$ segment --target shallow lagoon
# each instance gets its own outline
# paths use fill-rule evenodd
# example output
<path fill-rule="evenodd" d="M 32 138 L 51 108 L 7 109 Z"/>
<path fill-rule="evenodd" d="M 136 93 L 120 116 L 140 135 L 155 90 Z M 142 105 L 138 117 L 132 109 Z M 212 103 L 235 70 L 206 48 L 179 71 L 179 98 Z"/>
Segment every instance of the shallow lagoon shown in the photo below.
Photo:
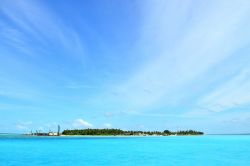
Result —
<path fill-rule="evenodd" d="M 57 166 L 82 165 L 94 166 L 97 165 L 130 165 L 151 165 L 155 166 L 166 165 L 198 165 L 202 166 L 221 165 L 233 166 L 250 165 L 250 135 L 222 135 L 200 136 L 186 136 L 154 137 L 25 137 L 18 135 L 0 135 L 0 165 L 2 166 L 45 165 Z"/>

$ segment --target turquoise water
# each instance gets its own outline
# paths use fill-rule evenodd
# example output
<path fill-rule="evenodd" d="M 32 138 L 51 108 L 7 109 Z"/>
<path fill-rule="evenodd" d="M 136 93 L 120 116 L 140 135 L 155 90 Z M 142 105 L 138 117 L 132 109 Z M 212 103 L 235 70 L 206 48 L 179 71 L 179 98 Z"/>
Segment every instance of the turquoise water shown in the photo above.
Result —
<path fill-rule="evenodd" d="M 163 166 L 170 165 L 180 166 L 182 165 L 217 166 L 221 165 L 226 166 L 246 166 L 250 165 L 250 136 L 213 136 L 161 137 L 104 137 L 38 137 L 30 138 L 32 137 L 12 136 L 2 135 L 0 138 L 0 166 L 30 166 L 28 165 L 36 166 L 44 165 L 49 166 L 70 166 L 85 165 L 89 166 L 102 165 L 130 166 L 137 165 Z"/>

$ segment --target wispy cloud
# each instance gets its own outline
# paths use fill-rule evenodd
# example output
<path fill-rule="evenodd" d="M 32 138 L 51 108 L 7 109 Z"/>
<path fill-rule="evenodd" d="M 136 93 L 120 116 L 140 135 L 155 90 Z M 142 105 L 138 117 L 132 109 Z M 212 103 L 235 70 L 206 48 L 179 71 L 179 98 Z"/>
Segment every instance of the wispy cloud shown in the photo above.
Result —
<path fill-rule="evenodd" d="M 248 93 L 250 90 L 250 78 L 249 80 L 250 74 L 250 68 L 246 68 L 248 69 L 243 70 L 230 80 L 219 87 L 210 93 L 199 101 L 198 105 L 203 106 L 212 111 L 217 112 L 223 111 L 229 109 L 241 107 L 243 105 L 250 104 L 250 94 Z"/>
<path fill-rule="evenodd" d="M 80 127 L 89 128 L 93 127 L 93 124 L 90 123 L 82 119 L 76 119 L 72 124 L 73 127 Z"/>
<path fill-rule="evenodd" d="M 22 125 L 19 124 L 15 126 L 17 127 L 17 128 L 21 130 L 25 130 L 30 129 L 26 126 Z"/>
<path fill-rule="evenodd" d="M 140 109 L 149 107 L 153 105 L 162 103 L 169 104 L 174 100 L 175 104 L 182 100 L 182 95 L 180 89 L 186 93 L 193 94 L 188 85 L 195 83 L 196 79 L 214 68 L 214 66 L 222 62 L 233 55 L 237 51 L 247 45 L 250 41 L 249 37 L 250 33 L 245 27 L 250 25 L 246 24 L 250 13 L 249 6 L 249 2 L 245 1 L 240 1 L 236 3 L 219 3 L 211 2 L 207 7 L 200 5 L 201 9 L 189 9 L 189 4 L 177 4 L 181 6 L 180 12 L 189 17 L 190 23 L 186 25 L 185 29 L 180 28 L 179 34 L 184 29 L 186 34 L 178 35 L 178 42 L 172 44 L 170 39 L 167 35 L 158 45 L 150 48 L 157 50 L 162 50 L 150 58 L 149 63 L 144 65 L 139 71 L 135 72 L 128 81 L 123 84 L 117 86 L 115 91 L 120 94 L 120 101 L 127 103 L 133 109 Z M 152 20 L 145 19 L 145 25 L 142 29 L 146 27 L 147 31 L 143 31 L 143 40 L 153 40 L 149 43 L 156 43 L 159 39 L 155 36 L 166 36 L 166 30 L 161 27 L 169 28 L 174 21 L 176 26 L 181 27 L 183 23 L 181 19 L 174 20 L 164 18 L 169 15 L 168 11 L 164 13 L 161 9 L 167 6 L 164 1 L 157 1 L 156 5 L 150 3 L 150 9 L 154 11 L 147 11 L 146 18 L 152 18 Z M 237 97 L 245 90 L 240 88 L 237 93 Z M 152 25 L 154 26 L 153 30 L 147 30 Z M 246 83 L 245 91 L 250 86 Z M 236 83 L 234 88 L 239 87 Z M 158 18 L 155 22 L 153 18 Z M 171 44 L 171 49 L 167 46 Z M 200 82 L 201 85 L 205 83 Z"/>
<path fill-rule="evenodd" d="M 104 115 L 106 117 L 113 117 L 114 115 L 114 113 L 110 112 L 105 112 Z"/>
<path fill-rule="evenodd" d="M 23 100 L 33 100 L 39 98 L 40 101 L 44 96 L 54 96 L 44 85 L 40 85 L 41 81 L 53 85 L 56 78 L 62 81 L 71 80 L 71 75 L 65 73 L 65 70 L 57 70 L 57 68 L 61 68 L 61 61 L 70 59 L 79 65 L 84 65 L 86 52 L 84 47 L 84 43 L 76 30 L 66 24 L 62 17 L 56 13 L 54 11 L 46 2 L 40 1 L 18 1 L 12 2 L 5 0 L 1 1 L 0 10 L 2 15 L 0 23 L 0 36 L 2 40 L 0 42 L 0 56 L 1 60 L 0 65 L 0 69 L 4 73 L 0 73 L 1 77 L 0 87 L 0 95 L 11 98 L 15 98 Z"/>
<path fill-rule="evenodd" d="M 73 89 L 100 89 L 100 87 L 95 86 L 86 84 L 82 84 L 75 82 L 70 82 L 69 84 L 65 86 L 66 88 Z"/>
<path fill-rule="evenodd" d="M 106 128 L 111 128 L 113 126 L 109 123 L 105 123 L 103 126 Z"/>
<path fill-rule="evenodd" d="M 27 53 L 29 52 L 31 55 L 38 52 L 35 51 L 41 51 L 44 53 L 50 53 L 46 51 L 50 44 L 60 44 L 64 51 L 68 51 L 70 54 L 70 56 L 75 56 L 78 58 L 84 58 L 84 50 L 81 39 L 80 39 L 75 31 L 64 25 L 63 20 L 60 18 L 48 7 L 41 1 L 15 1 L 15 3 L 8 1 L 3 0 L 1 7 L 1 10 L 5 15 L 11 19 L 11 21 L 19 28 L 14 28 L 14 26 L 9 25 L 5 25 L 1 28 L 4 28 L 2 35 L 7 39 L 6 42 L 8 42 L 17 48 L 20 48 Z M 31 47 L 33 41 L 29 41 L 31 36 L 33 39 L 40 44 L 40 47 L 36 47 L 35 46 L 36 50 L 34 50 L 34 46 Z M 43 50 L 39 49 L 43 47 Z"/>
<path fill-rule="evenodd" d="M 236 112 L 243 116 L 240 112 L 247 112 L 250 104 L 250 97 L 248 93 L 250 89 L 250 60 L 249 56 L 250 30 L 250 4 L 249 0 L 229 1 L 194 1 L 190 0 L 180 1 L 168 1 L 162 0 L 131 3 L 123 6 L 127 10 L 117 11 L 118 7 L 110 8 L 110 13 L 103 13 L 93 12 L 84 5 L 79 7 L 77 2 L 69 5 L 65 2 L 59 3 L 39 0 L 15 1 L 1 0 L 0 5 L 0 79 L 0 114 L 6 116 L 6 110 L 13 111 L 13 115 L 21 119 L 29 114 L 35 119 L 37 115 L 32 111 L 37 111 L 45 120 L 60 114 L 65 128 L 93 127 L 93 124 L 81 118 L 71 121 L 66 118 L 81 117 L 83 109 L 85 117 L 96 119 L 97 126 L 103 126 L 106 121 L 113 125 L 121 124 L 125 128 L 136 125 L 130 123 L 133 118 L 141 120 L 139 124 L 145 124 L 150 121 L 155 124 L 161 123 L 156 120 L 162 119 L 162 124 L 165 119 L 177 119 L 176 126 L 181 123 L 180 119 L 187 119 L 203 117 L 210 118 L 219 123 L 221 119 L 216 119 L 216 115 L 221 115 L 227 112 Z M 19 129 L 29 128 L 29 124 L 15 123 Z M 126 7 L 130 5 L 138 6 L 128 11 Z M 93 5 L 93 10 L 97 9 L 102 3 Z M 37 124 L 46 128 L 53 124 L 42 125 Z M 225 119 L 232 119 L 233 114 Z"/>
<path fill-rule="evenodd" d="M 32 127 L 30 126 L 34 123 L 31 121 L 25 121 L 23 122 L 18 122 L 20 123 L 16 124 L 16 128 L 20 130 L 28 130 Z"/>

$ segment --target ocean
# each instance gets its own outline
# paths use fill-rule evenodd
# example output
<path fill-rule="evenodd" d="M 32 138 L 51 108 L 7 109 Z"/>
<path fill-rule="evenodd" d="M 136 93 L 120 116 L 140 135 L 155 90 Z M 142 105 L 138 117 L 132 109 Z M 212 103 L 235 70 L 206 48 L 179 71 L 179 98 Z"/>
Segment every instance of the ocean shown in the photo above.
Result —
<path fill-rule="evenodd" d="M 0 136 L 0 166 L 86 166 L 152 166 L 250 166 L 250 135 L 216 135 L 194 136 L 145 137 L 27 137 L 19 135 L 1 135 Z"/>

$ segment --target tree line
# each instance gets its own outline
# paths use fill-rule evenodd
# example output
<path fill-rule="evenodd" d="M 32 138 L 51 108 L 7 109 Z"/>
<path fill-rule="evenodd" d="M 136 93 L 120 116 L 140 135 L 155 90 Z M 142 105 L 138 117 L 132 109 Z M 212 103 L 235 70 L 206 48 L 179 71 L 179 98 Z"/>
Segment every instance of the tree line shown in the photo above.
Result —
<path fill-rule="evenodd" d="M 120 129 L 93 129 L 87 128 L 89 129 L 81 129 L 65 130 L 61 133 L 64 135 L 129 135 L 160 135 L 164 136 L 173 135 L 203 135 L 204 133 L 199 131 L 191 130 L 186 130 L 173 132 L 168 130 L 164 130 L 163 132 L 159 131 L 124 131 Z"/>

